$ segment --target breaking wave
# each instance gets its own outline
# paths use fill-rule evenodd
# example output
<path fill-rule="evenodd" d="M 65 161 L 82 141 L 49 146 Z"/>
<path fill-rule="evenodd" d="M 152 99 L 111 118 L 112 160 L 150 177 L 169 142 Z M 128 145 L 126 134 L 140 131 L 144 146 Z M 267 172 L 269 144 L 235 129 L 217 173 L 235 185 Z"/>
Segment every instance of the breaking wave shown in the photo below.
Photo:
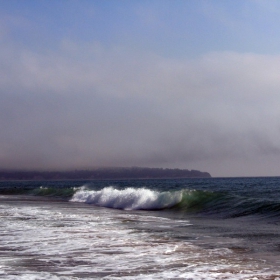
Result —
<path fill-rule="evenodd" d="M 60 186 L 58 182 L 53 183 L 54 186 L 34 186 L 29 183 L 24 183 L 9 183 L 9 186 L 0 188 L 0 195 L 14 195 L 39 196 L 62 199 L 66 201 L 77 202 L 91 204 L 96 206 L 103 207 L 127 210 L 163 210 L 167 209 L 174 212 L 208 215 L 212 215 L 222 218 L 233 218 L 252 215 L 256 215 L 268 218 L 280 218 L 280 201 L 279 197 L 275 196 L 268 197 L 260 194 L 251 192 L 250 196 L 242 193 L 238 194 L 230 191 L 216 191 L 192 189 L 185 188 L 170 190 L 162 190 L 145 187 L 132 187 L 120 188 L 112 186 L 105 186 L 100 189 L 93 189 L 93 185 L 87 185 L 81 186 L 82 184 L 74 186 L 66 185 L 63 181 Z"/>
<path fill-rule="evenodd" d="M 154 210 L 171 209 L 190 212 L 191 211 L 201 211 L 209 206 L 213 206 L 218 202 L 226 201 L 225 196 L 222 194 L 213 192 L 197 190 L 189 190 L 185 189 L 174 191 L 166 191 L 162 192 L 144 188 L 128 188 L 120 190 L 110 186 L 111 187 L 106 187 L 100 190 L 90 190 L 84 187 L 78 190 L 73 196 L 71 200 L 73 202 L 82 202 L 103 207 L 130 210 Z"/>
<path fill-rule="evenodd" d="M 159 192 L 143 188 L 136 189 L 132 188 L 127 188 L 123 190 L 119 190 L 112 187 L 107 187 L 100 190 L 96 191 L 83 188 L 76 192 L 71 200 L 73 202 L 83 202 L 99 206 L 111 208 L 131 210 L 157 210 L 169 208 L 173 207 L 177 204 L 181 202 L 182 198 L 182 191 L 168 192 Z"/>
<path fill-rule="evenodd" d="M 162 192 L 144 188 L 135 188 L 117 189 L 111 186 L 98 190 L 92 190 L 82 187 L 76 191 L 70 201 L 73 202 L 81 202 L 91 204 L 96 206 L 127 210 L 160 210 L 169 209 L 186 213 L 196 213 L 219 216 L 221 218 L 233 218 L 250 215 L 263 215 L 271 217 L 280 216 L 280 203 L 276 201 L 270 201 L 238 196 L 223 192 L 216 192 L 200 190 L 193 190 L 185 189 L 174 191 L 166 191 Z"/>

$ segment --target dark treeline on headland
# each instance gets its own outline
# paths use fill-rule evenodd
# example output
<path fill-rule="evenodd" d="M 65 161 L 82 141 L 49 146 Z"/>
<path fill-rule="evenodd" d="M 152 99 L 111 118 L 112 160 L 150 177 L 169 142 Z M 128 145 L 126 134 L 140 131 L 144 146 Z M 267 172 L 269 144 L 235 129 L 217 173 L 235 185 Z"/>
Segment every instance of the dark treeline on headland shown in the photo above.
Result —
<path fill-rule="evenodd" d="M 209 178 L 212 176 L 207 172 L 202 172 L 197 170 L 177 169 L 149 168 L 134 167 L 129 168 L 101 168 L 90 170 L 61 171 L 11 171 L 13 170 L 5 171 L 0 171 L 0 180 L 89 180 L 116 179 L 144 179 L 177 178 Z"/>

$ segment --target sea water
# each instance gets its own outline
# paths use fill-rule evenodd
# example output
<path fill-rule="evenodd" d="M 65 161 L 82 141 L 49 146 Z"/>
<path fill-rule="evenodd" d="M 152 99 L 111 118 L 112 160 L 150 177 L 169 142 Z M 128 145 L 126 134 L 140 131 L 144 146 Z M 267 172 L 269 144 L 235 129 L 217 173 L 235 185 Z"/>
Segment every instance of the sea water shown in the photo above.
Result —
<path fill-rule="evenodd" d="M 0 183 L 0 279 L 271 279 L 280 279 L 280 178 L 270 178 L 222 178 L 162 180 L 78 181 L 8 181 Z"/>

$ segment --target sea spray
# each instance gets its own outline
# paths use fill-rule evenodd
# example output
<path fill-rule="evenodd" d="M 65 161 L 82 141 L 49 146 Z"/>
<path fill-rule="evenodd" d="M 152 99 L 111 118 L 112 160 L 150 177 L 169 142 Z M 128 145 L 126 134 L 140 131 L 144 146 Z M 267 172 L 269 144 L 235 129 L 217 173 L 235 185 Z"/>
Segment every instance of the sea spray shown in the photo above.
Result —
<path fill-rule="evenodd" d="M 158 210 L 172 207 L 179 203 L 182 199 L 182 191 L 166 192 L 159 192 L 144 188 L 128 188 L 121 190 L 119 190 L 111 186 L 97 191 L 82 188 L 76 192 L 71 200 L 73 202 L 83 202 L 99 206 L 111 208 L 131 210 Z"/>

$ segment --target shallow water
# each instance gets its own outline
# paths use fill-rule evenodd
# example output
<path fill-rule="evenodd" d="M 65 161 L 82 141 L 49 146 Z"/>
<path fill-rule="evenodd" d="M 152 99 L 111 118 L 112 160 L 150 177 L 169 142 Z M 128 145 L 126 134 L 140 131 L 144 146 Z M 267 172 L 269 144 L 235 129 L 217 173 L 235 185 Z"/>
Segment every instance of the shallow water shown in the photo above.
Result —
<path fill-rule="evenodd" d="M 72 197 L 25 195 L 0 195 L 0 279 L 7 279 L 198 279 L 280 279 L 280 236 L 278 216 L 274 215 L 270 218 L 263 214 L 251 215 L 241 215 L 237 217 L 225 218 L 216 210 L 211 212 L 208 208 L 194 207 L 188 212 L 185 205 L 179 209 L 169 208 L 154 211 L 146 210 L 127 210 L 101 207 L 92 204 L 94 191 L 103 190 L 103 186 L 95 186 L 88 190 L 84 188 L 75 190 L 75 194 L 88 191 L 87 200 L 78 202 Z M 128 198 L 121 192 L 113 192 L 99 197 L 99 201 L 114 203 L 119 207 L 121 202 L 127 207 L 130 200 L 130 207 L 137 199 L 139 207 L 139 196 L 132 192 Z M 113 189 L 126 190 L 125 186 L 117 187 Z M 179 191 L 186 182 L 182 180 L 182 185 L 177 188 Z M 195 189 L 198 189 L 198 183 L 194 179 Z M 142 203 L 147 205 L 147 201 L 143 201 L 143 195 L 141 195 Z M 108 186 L 113 184 L 102 182 Z"/>

